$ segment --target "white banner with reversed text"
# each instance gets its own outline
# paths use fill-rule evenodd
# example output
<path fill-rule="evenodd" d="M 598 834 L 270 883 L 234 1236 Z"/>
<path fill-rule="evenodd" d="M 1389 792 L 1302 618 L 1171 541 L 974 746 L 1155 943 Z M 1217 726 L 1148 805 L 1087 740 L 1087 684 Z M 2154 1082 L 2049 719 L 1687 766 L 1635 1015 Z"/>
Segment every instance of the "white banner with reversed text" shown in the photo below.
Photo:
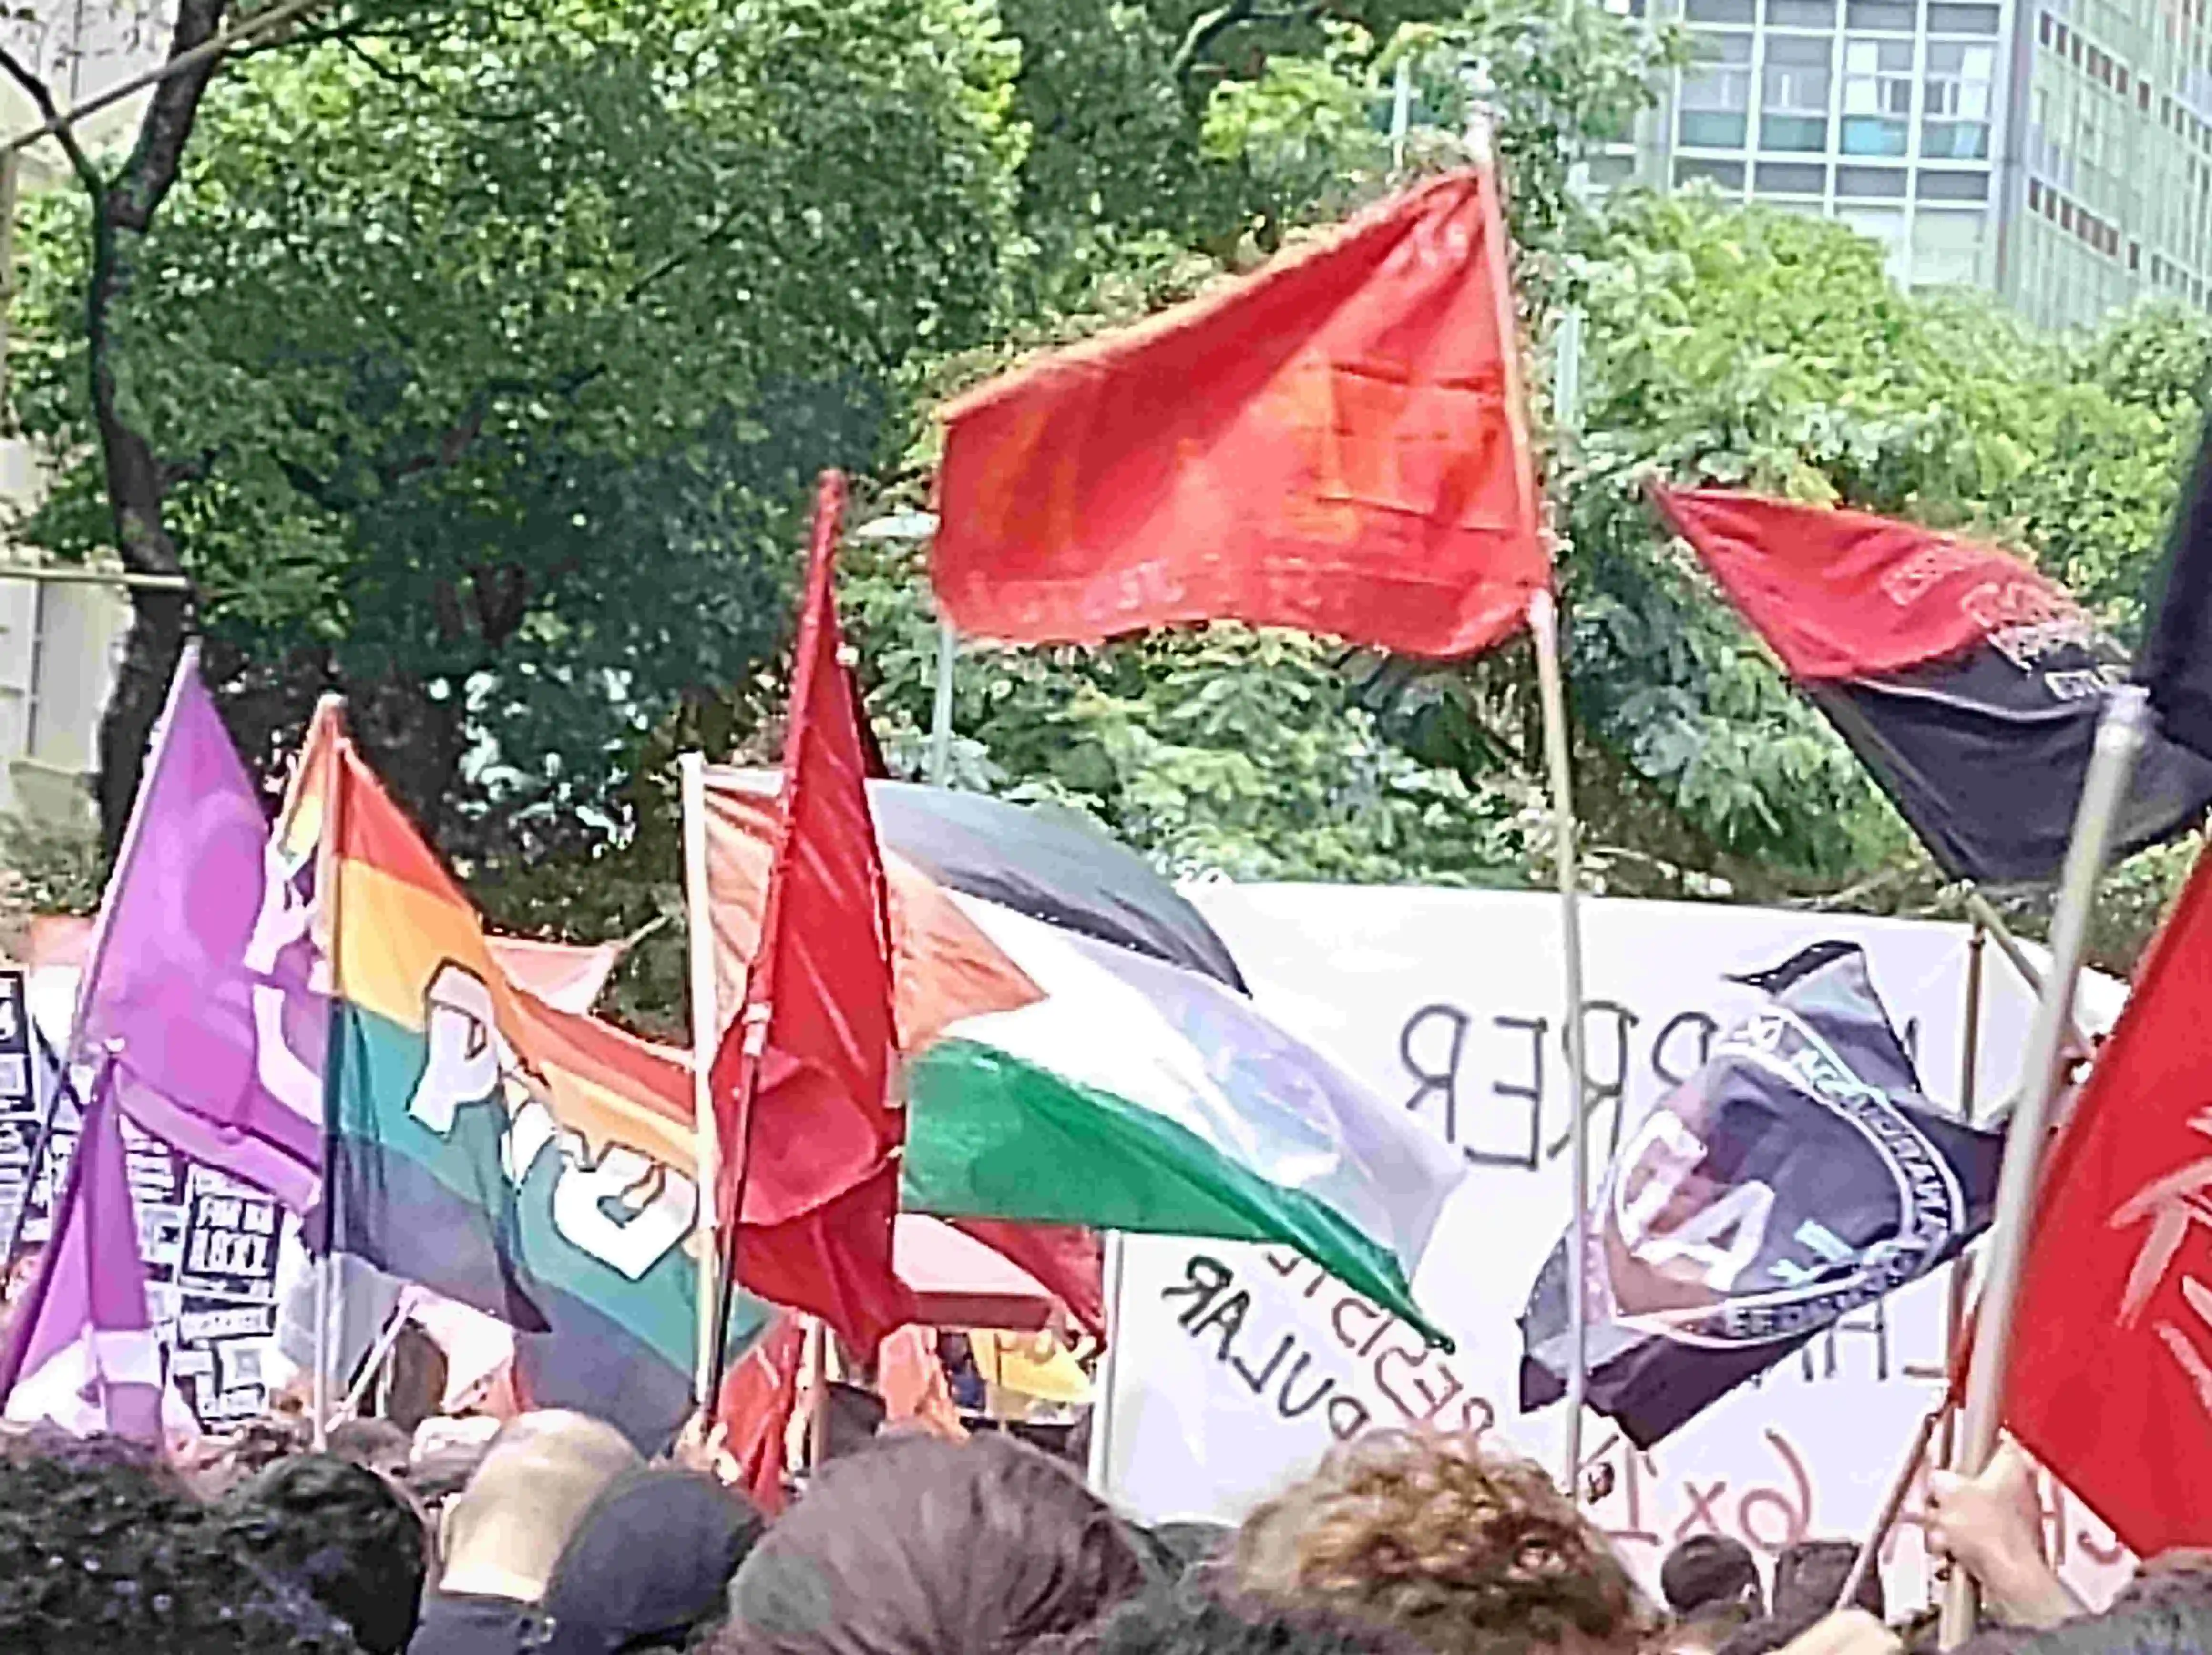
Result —
<path fill-rule="evenodd" d="M 1471 1173 L 1443 1217 L 1416 1284 L 1416 1299 L 1459 1343 L 1449 1356 L 1291 1253 L 1248 1246 L 1132 1235 L 1121 1248 L 1102 1449 L 1109 1494 L 1139 1518 L 1237 1519 L 1253 1501 L 1303 1473 L 1334 1442 L 1388 1426 L 1484 1429 L 1553 1468 L 1563 1448 L 1562 1409 L 1518 1412 L 1519 1316 L 1540 1265 L 1566 1226 L 1570 1185 L 1559 905 L 1548 895 L 1416 888 L 1205 884 L 1188 891 L 1231 947 L 1262 1008 L 1462 1151 Z M 1672 1544 L 1699 1531 L 1729 1533 L 1770 1555 L 1795 1539 L 1863 1535 L 1919 1421 L 1941 1392 L 1947 1279 L 1942 1273 L 1846 1321 L 1645 1454 L 1632 1452 L 1607 1422 L 1593 1416 L 1585 1431 L 1585 1473 L 1606 1491 L 1591 1509 L 1647 1582 Z M 1758 1007 L 1759 996 L 1728 979 L 1775 966 L 1809 943 L 1837 938 L 1865 947 L 1878 989 L 1937 1102 L 1958 1102 L 1969 942 L 1966 925 L 1601 898 L 1583 904 L 1592 1163 L 1601 1172 L 1622 1122 L 1698 1067 L 1710 1040 Z M 1985 958 L 1977 1097 L 1983 1118 L 2012 1094 L 2033 1009 L 2033 994 L 1991 943 Z M 2068 1579 L 2100 1600 L 2125 1578 L 2128 1562 L 2106 1529 L 2055 1485 L 2047 1490 L 2049 1541 Z M 1893 1606 L 1921 1602 L 1928 1585 L 1918 1529 L 1923 1478 L 1888 1547 L 1884 1570 Z M 2118 1012 L 2122 985 L 2094 978 L 2084 984 L 2081 1021 L 2101 1028 Z"/>

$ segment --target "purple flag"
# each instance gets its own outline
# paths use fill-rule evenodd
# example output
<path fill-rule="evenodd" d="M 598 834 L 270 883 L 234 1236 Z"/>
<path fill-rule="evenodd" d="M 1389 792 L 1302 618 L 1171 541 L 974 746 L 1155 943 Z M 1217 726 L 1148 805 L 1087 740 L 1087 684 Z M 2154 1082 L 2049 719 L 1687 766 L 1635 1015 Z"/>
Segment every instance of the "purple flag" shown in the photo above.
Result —
<path fill-rule="evenodd" d="M 88 1104 L 50 1240 L 0 1361 L 0 1397 L 7 1420 L 22 1422 L 49 1421 L 81 1435 L 105 1432 L 159 1446 L 162 1439 L 163 1381 L 160 1350 L 151 1322 L 112 1066 L 105 1066 Z"/>
<path fill-rule="evenodd" d="M 106 1048 L 117 1052 L 115 1094 L 131 1122 L 191 1158 L 255 1186 L 304 1215 L 319 1199 L 322 1157 L 322 1071 L 331 1008 L 310 937 L 313 859 L 288 863 L 271 839 L 262 803 L 198 675 L 196 649 L 189 649 L 180 664 L 100 919 L 79 997 L 72 1054 L 80 1061 Z"/>

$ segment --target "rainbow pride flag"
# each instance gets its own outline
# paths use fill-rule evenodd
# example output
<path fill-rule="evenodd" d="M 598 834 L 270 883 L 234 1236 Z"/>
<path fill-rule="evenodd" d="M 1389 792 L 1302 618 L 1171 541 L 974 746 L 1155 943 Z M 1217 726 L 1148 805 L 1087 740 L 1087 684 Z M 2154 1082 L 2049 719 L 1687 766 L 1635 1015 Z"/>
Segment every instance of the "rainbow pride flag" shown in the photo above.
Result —
<path fill-rule="evenodd" d="M 535 1405 L 580 1407 L 614 1421 L 643 1446 L 665 1446 L 691 1409 L 701 1222 L 689 1072 L 680 1059 L 594 1019 L 555 1009 L 514 985 L 498 965 L 475 909 L 343 734 L 334 708 L 318 715 L 277 839 L 287 859 L 314 858 L 318 941 L 330 966 L 334 1005 L 325 1083 L 332 1244 L 392 1274 L 496 1315 L 516 1328 L 520 1374 Z M 767 1325 L 769 1307 L 742 1296 L 730 1323 L 734 1356 Z"/>

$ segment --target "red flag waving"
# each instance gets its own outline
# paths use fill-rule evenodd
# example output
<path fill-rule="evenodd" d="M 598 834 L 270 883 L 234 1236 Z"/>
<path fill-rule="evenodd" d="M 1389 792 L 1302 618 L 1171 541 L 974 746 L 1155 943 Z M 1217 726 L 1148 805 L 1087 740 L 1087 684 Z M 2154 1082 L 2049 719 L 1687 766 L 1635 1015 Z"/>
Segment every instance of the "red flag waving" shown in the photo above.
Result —
<path fill-rule="evenodd" d="M 717 1199 L 725 1237 L 742 1211 L 736 1266 L 742 1284 L 767 1299 L 814 1312 L 864 1349 L 914 1315 L 911 1297 L 892 1272 L 892 1235 L 904 1117 L 890 1095 L 895 1040 L 884 876 L 866 797 L 858 712 L 834 603 L 832 570 L 844 499 L 843 477 L 827 472 L 819 487 L 785 745 L 782 809 L 761 931 L 740 1016 L 726 1029 L 710 1076 L 723 1155 Z"/>
<path fill-rule="evenodd" d="M 1327 241 L 1222 293 L 1042 361 L 967 396 L 948 410 L 932 577 L 947 615 L 963 632 L 1015 642 L 1089 641 L 1139 628 L 1214 619 L 1300 627 L 1419 655 L 1444 658 L 1483 649 L 1511 631 L 1549 574 L 1517 380 L 1511 297 L 1494 183 L 1486 173 L 1461 172 L 1435 179 L 1364 214 Z"/>
<path fill-rule="evenodd" d="M 2200 857 L 2190 882 L 2153 945 L 2124 1014 L 2101 1054 L 2050 1158 L 2019 1299 L 2006 1392 L 2005 1422 L 2031 1451 L 2079 1494 L 2139 1556 L 2212 1539 L 2212 1070 L 2205 1064 L 2203 1027 L 2212 1010 L 2212 860 Z"/>

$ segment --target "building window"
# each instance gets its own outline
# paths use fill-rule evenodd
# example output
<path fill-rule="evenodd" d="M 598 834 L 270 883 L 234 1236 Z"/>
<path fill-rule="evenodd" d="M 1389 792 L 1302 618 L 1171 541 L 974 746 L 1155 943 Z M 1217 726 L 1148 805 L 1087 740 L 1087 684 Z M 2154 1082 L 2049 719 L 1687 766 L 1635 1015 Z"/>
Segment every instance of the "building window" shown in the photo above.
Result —
<path fill-rule="evenodd" d="M 2054 20 L 2048 12 L 2040 14 L 2039 21 L 2039 39 L 2041 44 L 2047 47 L 2052 45 Z"/>
<path fill-rule="evenodd" d="M 1923 209 L 1916 214 L 1912 228 L 1912 280 L 1917 283 L 1969 283 L 1978 280 L 1984 233 L 1984 215 L 1978 212 Z"/>
<path fill-rule="evenodd" d="M 1923 169 L 1916 177 L 1916 194 L 1919 198 L 1955 201 L 1985 201 L 1988 196 L 1989 175 L 1986 172 L 1976 171 Z"/>
<path fill-rule="evenodd" d="M 1678 158 L 1674 165 L 1675 183 L 1679 186 L 1701 181 L 1710 181 L 1732 192 L 1741 191 L 1747 171 L 1744 162 L 1708 158 Z"/>
<path fill-rule="evenodd" d="M 1990 96 L 1996 49 L 1990 45 L 1931 41 L 1929 45 L 1922 135 L 1922 153 L 1924 157 L 1963 160 L 1987 159 L 1989 154 Z"/>
<path fill-rule="evenodd" d="M 1862 198 L 1900 199 L 1905 195 L 1906 173 L 1902 169 L 1881 167 L 1842 166 L 1838 168 L 1836 183 L 1838 197 Z"/>
<path fill-rule="evenodd" d="M 1833 29 L 1835 18 L 1835 0 L 1765 0 L 1765 18 L 1769 27 L 1804 27 Z"/>
<path fill-rule="evenodd" d="M 2027 191 L 2028 207 L 2031 211 L 2040 211 L 2043 204 L 2044 187 L 2039 179 L 2031 179 L 2028 183 Z"/>
<path fill-rule="evenodd" d="M 1994 5 L 1954 3 L 1943 3 L 1939 0 L 1928 7 L 1928 29 L 1932 33 L 1952 33 L 1995 35 L 1999 32 L 1999 9 Z"/>
<path fill-rule="evenodd" d="M 1761 161 L 1754 167 L 1753 192 L 1760 196 L 1775 195 L 1820 196 L 1826 191 L 1827 168 L 1821 163 Z"/>
<path fill-rule="evenodd" d="M 1917 8 L 1911 0 L 1847 0 L 1846 21 L 1848 28 L 1911 33 L 1915 27 Z"/>
<path fill-rule="evenodd" d="M 1899 156 L 1907 154 L 1911 105 L 1913 46 L 1911 41 L 1853 39 L 1846 41 L 1841 148 L 1846 155 Z"/>
<path fill-rule="evenodd" d="M 1741 149 L 1747 144 L 1753 39 L 1749 33 L 1700 32 L 1692 37 L 1692 66 L 1683 70 L 1678 128 L 1679 142 L 1686 146 Z"/>
<path fill-rule="evenodd" d="M 1829 39 L 1808 36 L 1770 34 L 1766 41 L 1760 128 L 1760 149 L 1771 151 L 1823 151 L 1826 149 L 1832 43 Z"/>

